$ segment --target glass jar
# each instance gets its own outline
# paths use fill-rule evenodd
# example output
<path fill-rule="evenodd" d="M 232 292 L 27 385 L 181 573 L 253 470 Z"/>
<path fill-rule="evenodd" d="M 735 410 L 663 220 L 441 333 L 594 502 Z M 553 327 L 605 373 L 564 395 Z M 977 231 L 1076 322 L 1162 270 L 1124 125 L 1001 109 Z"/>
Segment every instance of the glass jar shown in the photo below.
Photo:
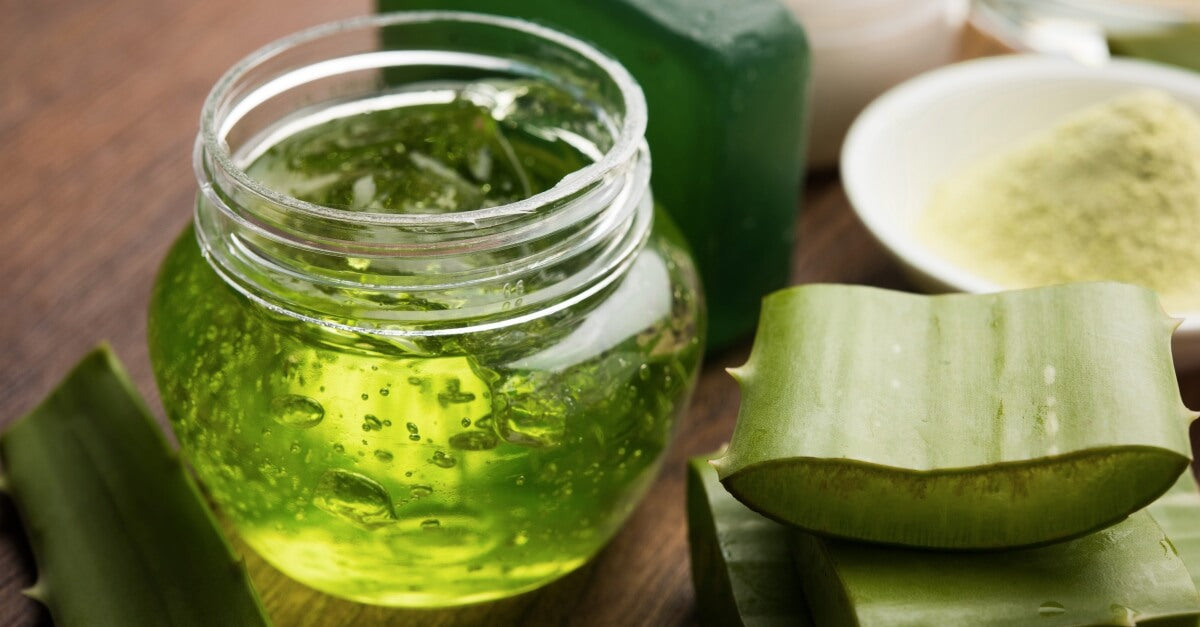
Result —
<path fill-rule="evenodd" d="M 183 453 L 218 507 L 248 544 L 281 571 L 316 589 L 362 602 L 411 607 L 448 606 L 509 596 L 544 584 L 583 564 L 612 536 L 651 483 L 693 386 L 702 350 L 704 316 L 695 270 L 683 243 L 652 201 L 642 91 L 620 65 L 576 39 L 518 20 L 459 13 L 409 13 L 367 17 L 315 28 L 269 45 L 237 64 L 217 83 L 205 104 L 194 158 L 200 189 L 193 222 L 164 260 L 150 306 L 149 341 L 159 388 Z"/>

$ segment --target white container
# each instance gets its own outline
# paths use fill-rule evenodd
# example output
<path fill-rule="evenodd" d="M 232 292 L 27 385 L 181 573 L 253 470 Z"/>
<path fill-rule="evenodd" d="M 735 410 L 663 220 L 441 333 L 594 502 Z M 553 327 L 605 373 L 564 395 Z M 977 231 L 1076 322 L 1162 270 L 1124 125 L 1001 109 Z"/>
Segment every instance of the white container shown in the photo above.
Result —
<path fill-rule="evenodd" d="M 914 284 L 930 291 L 992 292 L 1003 288 L 947 261 L 926 246 L 914 230 L 920 213 L 926 209 L 932 189 L 965 165 L 1009 148 L 1031 135 L 1050 128 L 1075 111 L 1140 88 L 1155 88 L 1168 93 L 1200 113 L 1200 74 L 1142 61 L 1116 59 L 1096 68 L 1063 58 L 1040 55 L 1012 55 L 964 62 L 929 72 L 897 87 L 871 103 L 850 129 L 841 160 L 841 177 L 851 205 L 870 233 L 901 263 Z M 1200 367 L 1200 311 L 1174 311 L 1168 313 L 1183 320 L 1172 341 L 1177 369 Z"/>
<path fill-rule="evenodd" d="M 966 0 L 783 0 L 804 26 L 809 40 L 812 62 L 812 99 L 808 161 L 810 169 L 835 166 L 847 130 L 858 113 L 874 98 L 892 86 L 925 70 L 949 63 L 957 54 L 959 37 L 967 12 Z"/>

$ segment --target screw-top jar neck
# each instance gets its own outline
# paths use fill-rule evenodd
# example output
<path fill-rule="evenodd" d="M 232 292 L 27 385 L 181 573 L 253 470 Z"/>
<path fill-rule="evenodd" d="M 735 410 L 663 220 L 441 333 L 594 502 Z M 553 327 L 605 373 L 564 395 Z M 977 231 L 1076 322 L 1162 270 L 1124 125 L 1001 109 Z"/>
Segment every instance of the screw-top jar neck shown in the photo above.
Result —
<path fill-rule="evenodd" d="M 238 63 L 216 85 L 204 105 L 194 164 L 201 191 L 196 213 L 197 237 L 209 263 L 232 287 L 273 310 L 326 325 L 389 335 L 436 335 L 513 324 L 564 309 L 605 289 L 623 274 L 648 235 L 653 212 L 649 189 L 649 156 L 643 139 L 647 115 L 641 89 L 619 64 L 576 39 L 523 21 L 465 13 L 431 12 L 369 16 L 314 28 L 271 44 Z M 590 151 L 593 161 L 542 192 L 504 205 L 445 213 L 387 213 L 336 208 L 302 201 L 248 175 L 246 167 L 299 122 L 387 108 L 431 87 L 494 79 L 523 79 L 544 82 L 571 95 L 588 120 L 574 119 L 565 129 L 546 119 L 548 131 Z"/>

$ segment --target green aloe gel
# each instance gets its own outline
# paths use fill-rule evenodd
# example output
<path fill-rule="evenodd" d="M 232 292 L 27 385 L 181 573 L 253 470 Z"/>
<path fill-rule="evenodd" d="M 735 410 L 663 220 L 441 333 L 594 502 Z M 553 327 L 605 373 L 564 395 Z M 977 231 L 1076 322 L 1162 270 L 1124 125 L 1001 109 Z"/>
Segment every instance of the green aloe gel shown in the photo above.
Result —
<path fill-rule="evenodd" d="M 231 152 L 250 178 L 299 207 L 311 202 L 314 213 L 271 215 L 253 202 L 239 204 L 245 237 L 228 238 L 210 224 L 212 197 L 201 200 L 196 228 L 181 236 L 164 263 L 151 303 L 150 350 L 169 417 L 189 463 L 237 532 L 270 563 L 301 582 L 338 596 L 383 605 L 435 607 L 489 600 L 536 588 L 580 566 L 613 535 L 651 482 L 690 390 L 703 348 L 704 319 L 694 268 L 678 234 L 654 212 L 648 194 L 629 224 L 642 229 L 621 265 L 580 296 L 559 289 L 585 268 L 603 211 L 576 229 L 483 249 L 479 238 L 432 255 L 427 247 L 444 245 L 435 216 L 470 216 L 543 193 L 601 161 L 611 146 L 595 140 L 596 113 L 576 92 L 538 78 L 484 77 L 467 80 L 428 80 L 359 100 L 306 107 L 270 125 Z M 534 231 L 562 214 L 557 205 L 517 215 Z M 379 222 L 396 215 L 425 219 L 394 240 Z M 625 171 L 616 170 L 560 204 L 568 209 Z M 335 237 L 368 253 L 336 255 Z M 270 274 L 270 295 L 248 286 Z M 323 219 L 326 208 L 340 211 L 336 229 Z M 402 254 L 374 253 L 398 242 L 407 247 Z M 254 262 L 231 267 L 226 255 Z M 507 271 L 525 279 L 497 280 Z"/>

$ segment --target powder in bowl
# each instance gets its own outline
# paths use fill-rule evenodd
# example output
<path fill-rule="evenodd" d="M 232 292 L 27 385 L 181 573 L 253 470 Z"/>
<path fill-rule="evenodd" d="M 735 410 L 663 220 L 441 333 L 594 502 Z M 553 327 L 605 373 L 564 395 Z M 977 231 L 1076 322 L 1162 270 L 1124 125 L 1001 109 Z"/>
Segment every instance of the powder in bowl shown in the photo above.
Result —
<path fill-rule="evenodd" d="M 1006 287 L 1025 287 L 1074 281 L 1113 280 L 1142 284 L 1158 292 L 1168 311 L 1200 311 L 1200 147 L 1200 117 L 1185 105 L 1160 91 L 1147 90 L 1130 93 L 1071 115 L 1058 125 L 1007 151 L 969 166 L 936 188 L 917 226 L 919 236 L 938 253 L 963 268 Z"/>

